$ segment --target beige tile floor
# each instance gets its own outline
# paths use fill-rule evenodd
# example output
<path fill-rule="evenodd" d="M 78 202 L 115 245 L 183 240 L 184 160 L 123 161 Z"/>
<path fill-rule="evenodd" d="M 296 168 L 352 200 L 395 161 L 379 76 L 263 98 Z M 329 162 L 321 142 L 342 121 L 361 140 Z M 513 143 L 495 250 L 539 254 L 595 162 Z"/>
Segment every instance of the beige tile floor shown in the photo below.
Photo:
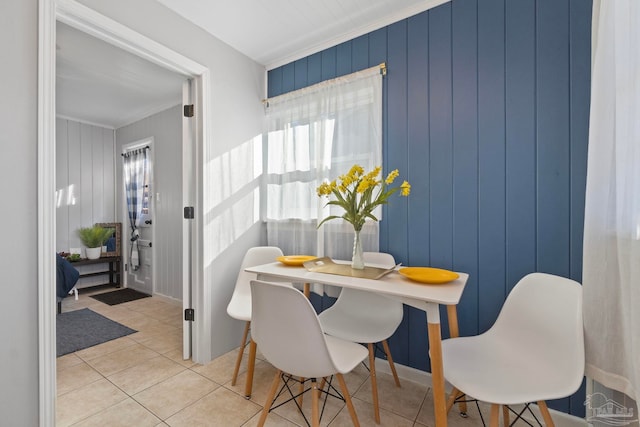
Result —
<path fill-rule="evenodd" d="M 113 320 L 137 330 L 134 334 L 57 358 L 57 390 L 56 423 L 57 427 L 76 426 L 177 426 L 257 426 L 267 390 L 276 370 L 258 354 L 252 398 L 247 401 L 243 396 L 246 369 L 244 360 L 238 384 L 230 386 L 236 350 L 225 354 L 205 365 L 182 360 L 181 343 L 181 308 L 154 297 L 113 306 L 108 306 L 88 296 L 92 293 L 110 291 L 104 288 L 97 290 L 81 291 L 78 302 L 71 297 L 64 300 L 62 307 L 64 312 L 87 307 Z M 434 426 L 431 392 L 426 385 L 403 379 L 401 388 L 396 387 L 390 374 L 378 373 L 381 426 Z M 361 426 L 375 426 L 368 370 L 361 365 L 345 377 Z M 270 412 L 266 426 L 306 426 L 294 403 L 289 403 Z M 330 397 L 320 425 L 335 427 L 352 425 L 348 412 L 343 402 Z M 473 427 L 481 425 L 477 410 L 473 409 L 465 420 L 452 411 L 448 424 L 458 427 Z M 310 413 L 310 399 L 305 397 L 303 406 L 306 414 Z"/>

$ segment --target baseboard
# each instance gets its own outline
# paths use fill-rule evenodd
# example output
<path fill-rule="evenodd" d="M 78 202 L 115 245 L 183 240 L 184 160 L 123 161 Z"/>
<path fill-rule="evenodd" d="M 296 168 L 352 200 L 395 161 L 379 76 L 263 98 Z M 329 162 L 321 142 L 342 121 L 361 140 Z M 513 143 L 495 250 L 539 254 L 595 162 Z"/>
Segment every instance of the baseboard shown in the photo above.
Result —
<path fill-rule="evenodd" d="M 165 296 L 165 295 L 155 293 L 152 295 L 154 299 L 155 298 L 176 306 L 182 307 L 182 300 L 177 299 L 172 297 Z"/>
<path fill-rule="evenodd" d="M 427 385 L 430 389 L 432 386 L 432 380 L 431 373 L 423 371 L 410 367 L 396 363 L 394 363 L 398 376 L 401 380 L 414 382 L 423 385 Z M 585 427 L 589 425 L 585 419 L 578 417 L 559 411 L 550 408 L 549 411 L 552 417 L 556 427 Z M 391 374 L 389 365 L 386 359 L 376 358 L 376 372 Z M 536 404 L 532 404 L 531 408 L 535 415 L 539 420 L 543 419 Z M 538 425 L 532 418 L 525 415 L 525 419 L 534 425 Z M 445 389 L 448 393 L 452 390 L 452 386 L 446 382 Z"/>

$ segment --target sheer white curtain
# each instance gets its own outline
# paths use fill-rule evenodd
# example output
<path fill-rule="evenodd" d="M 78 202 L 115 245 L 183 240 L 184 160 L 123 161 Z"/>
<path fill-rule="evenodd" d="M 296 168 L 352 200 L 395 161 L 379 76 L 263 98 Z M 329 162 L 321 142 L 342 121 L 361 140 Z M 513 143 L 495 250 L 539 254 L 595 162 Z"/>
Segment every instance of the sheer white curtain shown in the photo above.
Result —
<path fill-rule="evenodd" d="M 596 1 L 593 9 L 592 84 L 587 181 L 585 214 L 583 275 L 586 358 L 586 375 L 607 387 L 621 391 L 637 400 L 640 389 L 640 2 L 634 0 Z"/>
<path fill-rule="evenodd" d="M 325 82 L 268 100 L 267 115 L 267 131 L 266 216 L 268 244 L 280 247 L 285 254 L 305 254 L 331 257 L 335 259 L 351 259 L 353 229 L 351 225 L 341 220 L 334 220 L 317 229 L 318 222 L 330 214 L 343 215 L 339 207 L 325 207 L 326 199 L 319 199 L 315 190 L 324 179 L 332 180 L 348 172 L 352 165 L 357 163 L 369 170 L 382 163 L 382 79 L 379 66 L 373 68 Z M 361 235 L 365 251 L 378 251 L 378 223 L 369 221 L 363 228 Z M 315 287 L 315 292 L 321 292 L 319 287 Z"/>

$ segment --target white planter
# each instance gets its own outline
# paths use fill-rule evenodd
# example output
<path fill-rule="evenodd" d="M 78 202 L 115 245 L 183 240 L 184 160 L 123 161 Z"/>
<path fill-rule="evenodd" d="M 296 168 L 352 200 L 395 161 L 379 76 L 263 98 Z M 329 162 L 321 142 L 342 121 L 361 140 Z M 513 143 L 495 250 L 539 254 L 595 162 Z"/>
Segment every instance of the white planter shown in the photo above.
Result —
<path fill-rule="evenodd" d="M 94 248 L 87 248 L 85 249 L 86 255 L 88 259 L 96 259 L 100 258 L 101 253 L 102 249 L 101 247 L 98 247 Z"/>

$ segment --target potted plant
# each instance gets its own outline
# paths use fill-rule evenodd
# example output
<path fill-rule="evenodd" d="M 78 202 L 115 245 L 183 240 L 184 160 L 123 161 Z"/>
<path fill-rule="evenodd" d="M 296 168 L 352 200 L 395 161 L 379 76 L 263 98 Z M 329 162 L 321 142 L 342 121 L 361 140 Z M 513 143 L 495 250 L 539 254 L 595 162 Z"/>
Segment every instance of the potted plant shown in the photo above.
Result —
<path fill-rule="evenodd" d="M 87 259 L 96 259 L 100 257 L 102 247 L 106 240 L 114 234 L 114 228 L 104 228 L 95 224 L 95 226 L 78 229 L 78 234 L 83 244 L 87 247 L 86 252 Z"/>

